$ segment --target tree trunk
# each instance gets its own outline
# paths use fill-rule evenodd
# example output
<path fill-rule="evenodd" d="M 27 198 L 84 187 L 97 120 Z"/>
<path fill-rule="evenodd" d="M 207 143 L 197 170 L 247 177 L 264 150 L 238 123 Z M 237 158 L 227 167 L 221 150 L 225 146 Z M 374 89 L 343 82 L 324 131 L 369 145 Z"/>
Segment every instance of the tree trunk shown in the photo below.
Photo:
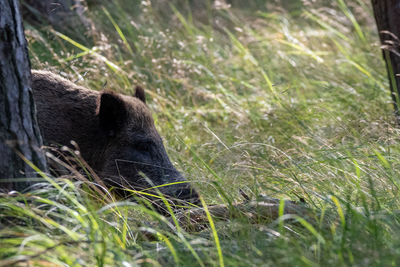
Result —
<path fill-rule="evenodd" d="M 393 101 L 397 119 L 400 123 L 400 115 L 399 111 L 400 101 L 400 28 L 400 2 L 397 0 L 372 0 L 372 4 L 382 46 L 383 56 L 385 60 L 390 83 L 391 94 Z"/>
<path fill-rule="evenodd" d="M 37 176 L 36 172 L 26 164 L 23 160 L 16 152 L 20 153 L 28 160 L 34 164 L 43 171 L 46 171 L 46 163 L 44 155 L 39 149 L 42 144 L 40 132 L 37 124 L 35 110 L 32 93 L 30 86 L 30 65 L 26 41 L 19 9 L 18 0 L 0 0 L 0 190 L 22 190 L 34 182 L 25 179 L 21 182 L 17 178 L 31 178 Z"/>

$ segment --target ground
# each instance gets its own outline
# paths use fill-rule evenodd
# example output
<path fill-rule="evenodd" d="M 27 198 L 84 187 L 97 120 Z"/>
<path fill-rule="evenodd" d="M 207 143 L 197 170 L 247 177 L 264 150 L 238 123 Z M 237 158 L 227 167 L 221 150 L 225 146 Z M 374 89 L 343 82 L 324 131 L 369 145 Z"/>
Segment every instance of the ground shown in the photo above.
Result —
<path fill-rule="evenodd" d="M 312 210 L 313 216 L 297 223 L 288 220 L 249 222 L 245 216 L 225 221 L 214 218 L 215 227 L 193 233 L 182 230 L 144 207 L 129 201 L 113 202 L 80 185 L 88 181 L 50 180 L 30 194 L 0 199 L 0 223 L 9 226 L 1 228 L 0 265 L 19 259 L 74 266 L 195 265 L 258 266 L 263 265 L 316 266 L 339 265 L 397 265 L 400 259 L 398 236 L 400 232 L 399 201 L 400 148 L 399 129 L 394 120 L 388 82 L 372 11 L 368 0 L 342 1 L 253 1 L 244 6 L 238 1 L 193 3 L 189 1 L 137 1 L 119 0 L 90 5 L 87 14 L 94 22 L 95 29 L 55 30 L 48 26 L 25 24 L 33 68 L 49 69 L 85 86 L 98 90 L 105 88 L 133 95 L 136 83 L 145 88 L 158 130 L 163 137 L 169 154 L 174 163 L 198 189 L 208 205 L 244 201 L 240 189 L 253 199 L 262 194 L 277 198 L 296 200 L 303 198 Z"/>

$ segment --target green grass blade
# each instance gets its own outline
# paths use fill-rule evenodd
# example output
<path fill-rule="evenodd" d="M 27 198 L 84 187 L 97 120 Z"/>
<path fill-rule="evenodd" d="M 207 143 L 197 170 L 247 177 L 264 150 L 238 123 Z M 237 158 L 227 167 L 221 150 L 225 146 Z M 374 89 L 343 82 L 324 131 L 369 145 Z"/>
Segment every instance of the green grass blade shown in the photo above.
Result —
<path fill-rule="evenodd" d="M 208 209 L 207 205 L 202 197 L 200 195 L 200 200 L 202 204 L 211 228 L 217 250 L 219 259 L 219 265 L 220 267 L 224 267 L 224 260 L 222 251 L 218 235 L 214 222 Z"/>

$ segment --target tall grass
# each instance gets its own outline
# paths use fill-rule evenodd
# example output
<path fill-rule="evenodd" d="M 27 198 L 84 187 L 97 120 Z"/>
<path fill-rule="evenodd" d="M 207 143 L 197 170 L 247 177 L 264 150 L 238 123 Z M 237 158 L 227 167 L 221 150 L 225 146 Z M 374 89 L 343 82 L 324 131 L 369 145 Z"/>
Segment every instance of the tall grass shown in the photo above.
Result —
<path fill-rule="evenodd" d="M 367 0 L 341 1 L 253 1 L 245 7 L 240 1 L 232 1 L 232 6 L 204 1 L 139 1 L 117 0 L 91 6 L 87 13 L 96 24 L 96 35 L 73 36 L 50 28 L 27 25 L 26 30 L 33 67 L 53 70 L 82 85 L 99 90 L 105 87 L 131 95 L 135 84 L 145 87 L 158 129 L 165 140 L 168 152 L 174 163 L 198 189 L 207 204 L 243 202 L 239 189 L 254 199 L 261 194 L 292 200 L 304 199 L 312 210 L 311 218 L 282 217 L 278 220 L 252 222 L 245 216 L 225 221 L 210 217 L 211 228 L 195 233 L 182 230 L 169 220 L 140 204 L 128 201 L 118 202 L 99 201 L 100 195 L 85 187 L 82 182 L 72 182 L 67 179 L 57 179 L 55 184 L 42 183 L 31 193 L 0 198 L 0 266 L 6 266 L 15 261 L 29 261 L 37 265 L 51 263 L 70 266 L 199 265 L 253 266 L 268 265 L 312 266 L 343 265 L 398 265 L 400 258 L 399 241 L 400 229 L 399 204 L 400 150 L 399 130 L 394 123 L 386 73 L 383 64 L 373 17 Z"/>

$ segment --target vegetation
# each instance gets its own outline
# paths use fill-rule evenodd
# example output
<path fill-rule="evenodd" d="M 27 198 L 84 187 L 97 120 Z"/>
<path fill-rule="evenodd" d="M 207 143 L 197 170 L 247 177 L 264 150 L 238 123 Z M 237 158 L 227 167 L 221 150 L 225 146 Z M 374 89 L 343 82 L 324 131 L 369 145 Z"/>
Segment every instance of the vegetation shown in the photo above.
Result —
<path fill-rule="evenodd" d="M 257 266 L 398 265 L 400 260 L 400 200 L 400 145 L 399 130 L 395 124 L 387 79 L 371 9 L 367 0 L 303 1 L 255 1 L 245 6 L 236 0 L 229 6 L 220 1 L 146 1 L 116 0 L 90 6 L 87 15 L 93 20 L 95 27 L 91 32 L 86 29 L 76 29 L 61 33 L 47 26 L 25 25 L 33 68 L 53 70 L 82 85 L 99 90 L 105 87 L 131 95 L 136 83 L 145 87 L 158 129 L 164 138 L 168 152 L 177 167 L 193 182 L 208 205 L 244 201 L 240 189 L 254 200 L 261 194 L 278 198 L 295 200 L 304 199 L 312 210 L 312 216 L 303 220 L 284 216 L 275 221 L 250 221 L 245 215 L 227 220 L 212 219 L 213 227 L 197 232 L 186 231 L 144 205 L 127 200 L 110 200 L 87 186 L 88 181 L 61 178 L 40 183 L 33 192 L 0 197 L 0 266 L 7 266 L 16 261 L 28 261 L 34 265 L 103 266 L 167 265 L 192 266 Z"/>

